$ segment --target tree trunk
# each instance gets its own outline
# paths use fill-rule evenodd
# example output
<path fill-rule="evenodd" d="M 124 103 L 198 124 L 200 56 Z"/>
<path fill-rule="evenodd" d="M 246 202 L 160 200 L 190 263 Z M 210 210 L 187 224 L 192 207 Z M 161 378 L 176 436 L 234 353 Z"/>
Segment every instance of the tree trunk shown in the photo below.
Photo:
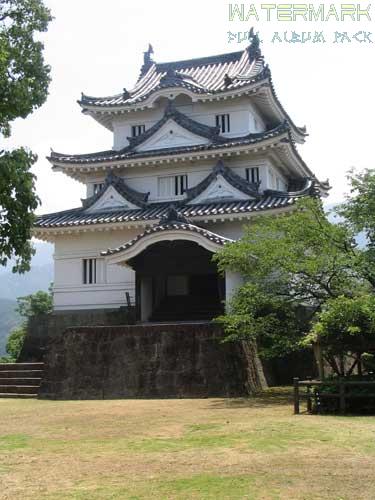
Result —
<path fill-rule="evenodd" d="M 258 355 L 257 350 L 256 343 L 249 341 L 242 341 L 241 344 L 246 358 L 247 366 L 247 391 L 249 395 L 254 394 L 267 388 L 268 386 L 264 373 L 262 363 Z"/>
<path fill-rule="evenodd" d="M 357 356 L 358 363 L 357 367 L 358 375 L 361 376 L 362 376 L 363 373 L 362 368 L 362 360 L 361 355 L 362 357 L 361 353 L 358 353 Z"/>
<path fill-rule="evenodd" d="M 314 342 L 313 347 L 314 354 L 318 368 L 319 378 L 320 380 L 324 380 L 325 376 L 324 366 L 324 362 L 322 348 L 320 344 L 321 343 L 315 343 Z"/>

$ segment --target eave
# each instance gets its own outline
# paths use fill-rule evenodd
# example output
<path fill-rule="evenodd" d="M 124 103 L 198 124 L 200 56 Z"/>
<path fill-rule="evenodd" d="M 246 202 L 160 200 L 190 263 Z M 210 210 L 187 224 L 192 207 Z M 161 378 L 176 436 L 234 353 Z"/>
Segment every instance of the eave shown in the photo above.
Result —
<path fill-rule="evenodd" d="M 213 158 L 222 158 L 262 152 L 265 152 L 276 147 L 282 140 L 291 140 L 288 128 L 280 126 L 278 130 L 275 129 L 264 134 L 266 138 L 258 139 L 256 138 L 247 140 L 246 137 L 238 138 L 238 144 L 235 137 L 227 143 L 218 143 L 191 147 L 187 150 L 177 148 L 172 151 L 169 149 L 146 152 L 126 158 L 120 159 L 93 161 L 88 156 L 79 162 L 66 160 L 67 156 L 63 157 L 60 161 L 58 154 L 47 159 L 53 164 L 53 170 L 62 172 L 78 180 L 83 180 L 85 174 L 96 172 L 106 172 L 109 170 L 117 171 L 133 167 L 146 166 L 154 167 L 158 165 L 167 165 L 184 161 L 194 161 L 205 160 Z M 119 156 L 119 152 L 111 151 L 112 156 Z"/>
<path fill-rule="evenodd" d="M 197 94 L 187 89 L 176 87 L 159 89 L 151 93 L 149 97 L 145 100 L 140 102 L 125 106 L 99 106 L 84 104 L 80 101 L 77 101 L 81 107 L 84 114 L 90 116 L 109 130 L 113 132 L 113 118 L 127 114 L 155 108 L 157 102 L 160 97 L 166 97 L 172 99 L 182 93 L 190 97 L 193 102 L 213 102 L 231 100 L 247 95 L 251 96 L 257 92 L 261 87 L 269 81 L 267 76 L 262 75 L 260 79 L 252 82 L 238 89 L 227 90 L 216 93 L 201 93 Z"/>
<path fill-rule="evenodd" d="M 84 233 L 119 231 L 131 228 L 133 229 L 146 228 L 157 223 L 159 219 L 155 218 L 144 221 L 134 221 L 115 223 L 108 223 L 97 225 L 79 225 L 66 227 L 38 228 L 34 227 L 32 230 L 32 236 L 43 241 L 54 242 L 56 238 L 62 235 L 68 235 Z M 246 221 L 253 218 L 269 214 L 280 216 L 289 212 L 294 209 L 293 204 L 285 207 L 268 209 L 263 211 L 225 214 L 225 213 L 213 215 L 204 215 L 196 217 L 190 216 L 191 219 L 202 224 L 219 223 L 229 221 Z"/>

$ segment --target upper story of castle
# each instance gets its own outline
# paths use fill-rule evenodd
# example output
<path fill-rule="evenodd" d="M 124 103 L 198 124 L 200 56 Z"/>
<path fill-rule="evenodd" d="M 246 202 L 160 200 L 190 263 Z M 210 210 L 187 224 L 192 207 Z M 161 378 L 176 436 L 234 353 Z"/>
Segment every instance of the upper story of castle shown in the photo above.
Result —
<path fill-rule="evenodd" d="M 52 152 L 49 159 L 55 169 L 85 184 L 87 188 L 87 198 L 79 209 L 39 218 L 37 226 L 47 228 L 91 224 L 93 212 L 97 223 L 115 223 L 149 221 L 172 202 L 186 211 L 186 215 L 195 217 L 210 216 L 215 217 L 225 209 L 231 218 L 268 209 L 285 209 L 301 196 L 312 194 L 326 194 L 329 185 L 319 181 L 300 156 L 296 146 L 303 143 L 307 134 L 304 127 L 298 127 L 286 112 L 276 95 L 269 68 L 265 63 L 259 45 L 259 38 L 253 33 L 248 47 L 242 51 L 208 57 L 165 63 L 154 62 L 152 46 L 146 51 L 138 80 L 133 88 L 111 97 L 91 97 L 83 95 L 78 102 L 84 113 L 113 132 L 113 147 L 109 150 L 85 154 L 67 154 Z"/>
<path fill-rule="evenodd" d="M 138 80 L 132 90 L 123 89 L 120 94 L 109 97 L 91 97 L 83 94 L 78 102 L 83 112 L 113 132 L 113 146 L 110 150 L 93 153 L 73 155 L 52 152 L 49 159 L 55 169 L 87 184 L 89 196 L 110 170 L 126 178 L 130 167 L 144 167 L 160 165 L 161 169 L 172 163 L 177 171 L 181 165 L 185 172 L 187 162 L 195 165 L 210 158 L 227 158 L 234 156 L 244 159 L 250 155 L 252 159 L 267 158 L 280 172 L 280 184 L 287 185 L 289 177 L 311 177 L 311 173 L 299 156 L 295 146 L 305 141 L 306 129 L 294 124 L 276 96 L 270 71 L 262 56 L 257 35 L 253 34 L 250 44 L 242 51 L 200 58 L 164 63 L 154 62 L 152 46 L 146 51 Z M 263 188 L 277 188 L 276 184 L 267 186 L 263 184 Z"/>
<path fill-rule="evenodd" d="M 199 124 L 219 129 L 219 134 L 226 138 L 239 137 L 263 132 L 271 129 L 283 122 L 288 121 L 295 141 L 304 142 L 305 130 L 296 126 L 284 110 L 277 98 L 272 83 L 270 71 L 261 54 L 258 37 L 254 35 L 250 44 L 245 50 L 236 52 L 194 59 L 163 63 L 157 63 L 152 59 L 153 50 L 151 45 L 144 54 L 144 62 L 137 82 L 132 90 L 125 89 L 118 95 L 107 97 L 91 97 L 83 94 L 78 102 L 85 114 L 91 116 L 101 124 L 113 132 L 113 150 L 119 150 L 130 145 L 132 138 L 139 136 L 148 131 L 163 119 L 167 103 L 172 101 L 177 110 Z M 148 142 L 144 149 L 152 149 L 157 145 L 159 149 L 164 147 L 186 145 L 174 136 L 170 142 Z"/>

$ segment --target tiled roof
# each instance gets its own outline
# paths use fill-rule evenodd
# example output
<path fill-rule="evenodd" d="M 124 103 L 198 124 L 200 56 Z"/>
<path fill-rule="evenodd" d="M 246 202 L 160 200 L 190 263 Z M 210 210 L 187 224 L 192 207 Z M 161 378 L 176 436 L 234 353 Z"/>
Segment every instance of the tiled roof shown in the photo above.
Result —
<path fill-rule="evenodd" d="M 164 63 L 156 63 L 151 58 L 151 49 L 144 54 L 144 64 L 142 68 L 140 77 L 134 88 L 128 92 L 125 88 L 121 94 L 107 97 L 93 97 L 82 94 L 82 98 L 79 102 L 80 106 L 108 107 L 125 106 L 134 104 L 144 101 L 151 93 L 164 88 L 184 88 L 198 94 L 208 93 L 213 94 L 225 91 L 238 89 L 260 79 L 267 78 L 268 72 L 258 47 L 254 47 L 260 42 L 255 35 L 249 46 L 243 51 L 229 53 L 207 57 L 172 62 Z"/>
<path fill-rule="evenodd" d="M 166 215 L 170 206 L 170 202 L 165 203 L 152 203 L 142 209 L 133 210 L 123 209 L 91 213 L 87 213 L 82 207 L 61 212 L 43 215 L 39 216 L 35 224 L 35 229 L 54 228 L 66 228 L 90 225 L 96 225 L 118 223 L 131 223 L 153 221 L 157 220 Z M 177 208 L 185 217 L 202 219 L 212 216 L 220 218 L 221 216 L 232 215 L 236 216 L 276 209 L 286 208 L 291 206 L 302 196 L 309 193 L 300 192 L 296 193 L 283 193 L 279 192 L 276 194 L 263 196 L 261 199 L 252 200 L 230 201 L 189 205 L 181 205 Z"/>
<path fill-rule="evenodd" d="M 289 123 L 285 122 L 270 130 L 260 133 L 251 133 L 245 136 L 228 138 L 229 137 L 221 137 L 220 140 L 208 144 L 189 146 L 185 146 L 136 152 L 131 144 L 119 151 L 109 150 L 95 153 L 72 155 L 53 152 L 48 158 L 51 163 L 88 164 L 142 158 L 191 152 L 195 152 L 209 150 L 259 143 L 268 139 L 280 136 L 290 131 Z"/>
<path fill-rule="evenodd" d="M 108 187 L 113 186 L 120 195 L 130 202 L 136 205 L 141 207 L 145 207 L 150 193 L 142 193 L 135 190 L 129 187 L 123 179 L 117 176 L 116 176 L 111 172 L 106 176 L 104 188 L 97 193 L 90 197 L 86 199 L 82 200 L 83 208 L 87 209 L 93 206 L 104 194 Z"/>
<path fill-rule="evenodd" d="M 168 231 L 194 232 L 199 234 L 208 240 L 218 245 L 222 246 L 230 242 L 234 241 L 200 227 L 193 224 L 179 212 L 170 206 L 165 214 L 158 223 L 153 226 L 126 243 L 116 248 L 101 252 L 101 256 L 110 256 L 131 248 L 137 242 L 152 234 Z"/>

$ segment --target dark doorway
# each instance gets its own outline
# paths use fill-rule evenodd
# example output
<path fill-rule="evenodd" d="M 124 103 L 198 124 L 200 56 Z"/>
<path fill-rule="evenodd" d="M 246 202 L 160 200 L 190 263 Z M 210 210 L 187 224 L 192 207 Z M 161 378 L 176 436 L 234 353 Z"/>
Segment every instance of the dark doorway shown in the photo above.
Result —
<path fill-rule="evenodd" d="M 225 295 L 224 279 L 218 275 L 216 264 L 212 260 L 212 253 L 195 243 L 187 241 L 167 241 L 154 244 L 149 247 L 130 262 L 136 273 L 137 300 L 139 313 L 139 319 L 153 322 L 211 320 L 223 312 L 223 303 Z M 147 308 L 147 315 L 143 313 Z"/>

